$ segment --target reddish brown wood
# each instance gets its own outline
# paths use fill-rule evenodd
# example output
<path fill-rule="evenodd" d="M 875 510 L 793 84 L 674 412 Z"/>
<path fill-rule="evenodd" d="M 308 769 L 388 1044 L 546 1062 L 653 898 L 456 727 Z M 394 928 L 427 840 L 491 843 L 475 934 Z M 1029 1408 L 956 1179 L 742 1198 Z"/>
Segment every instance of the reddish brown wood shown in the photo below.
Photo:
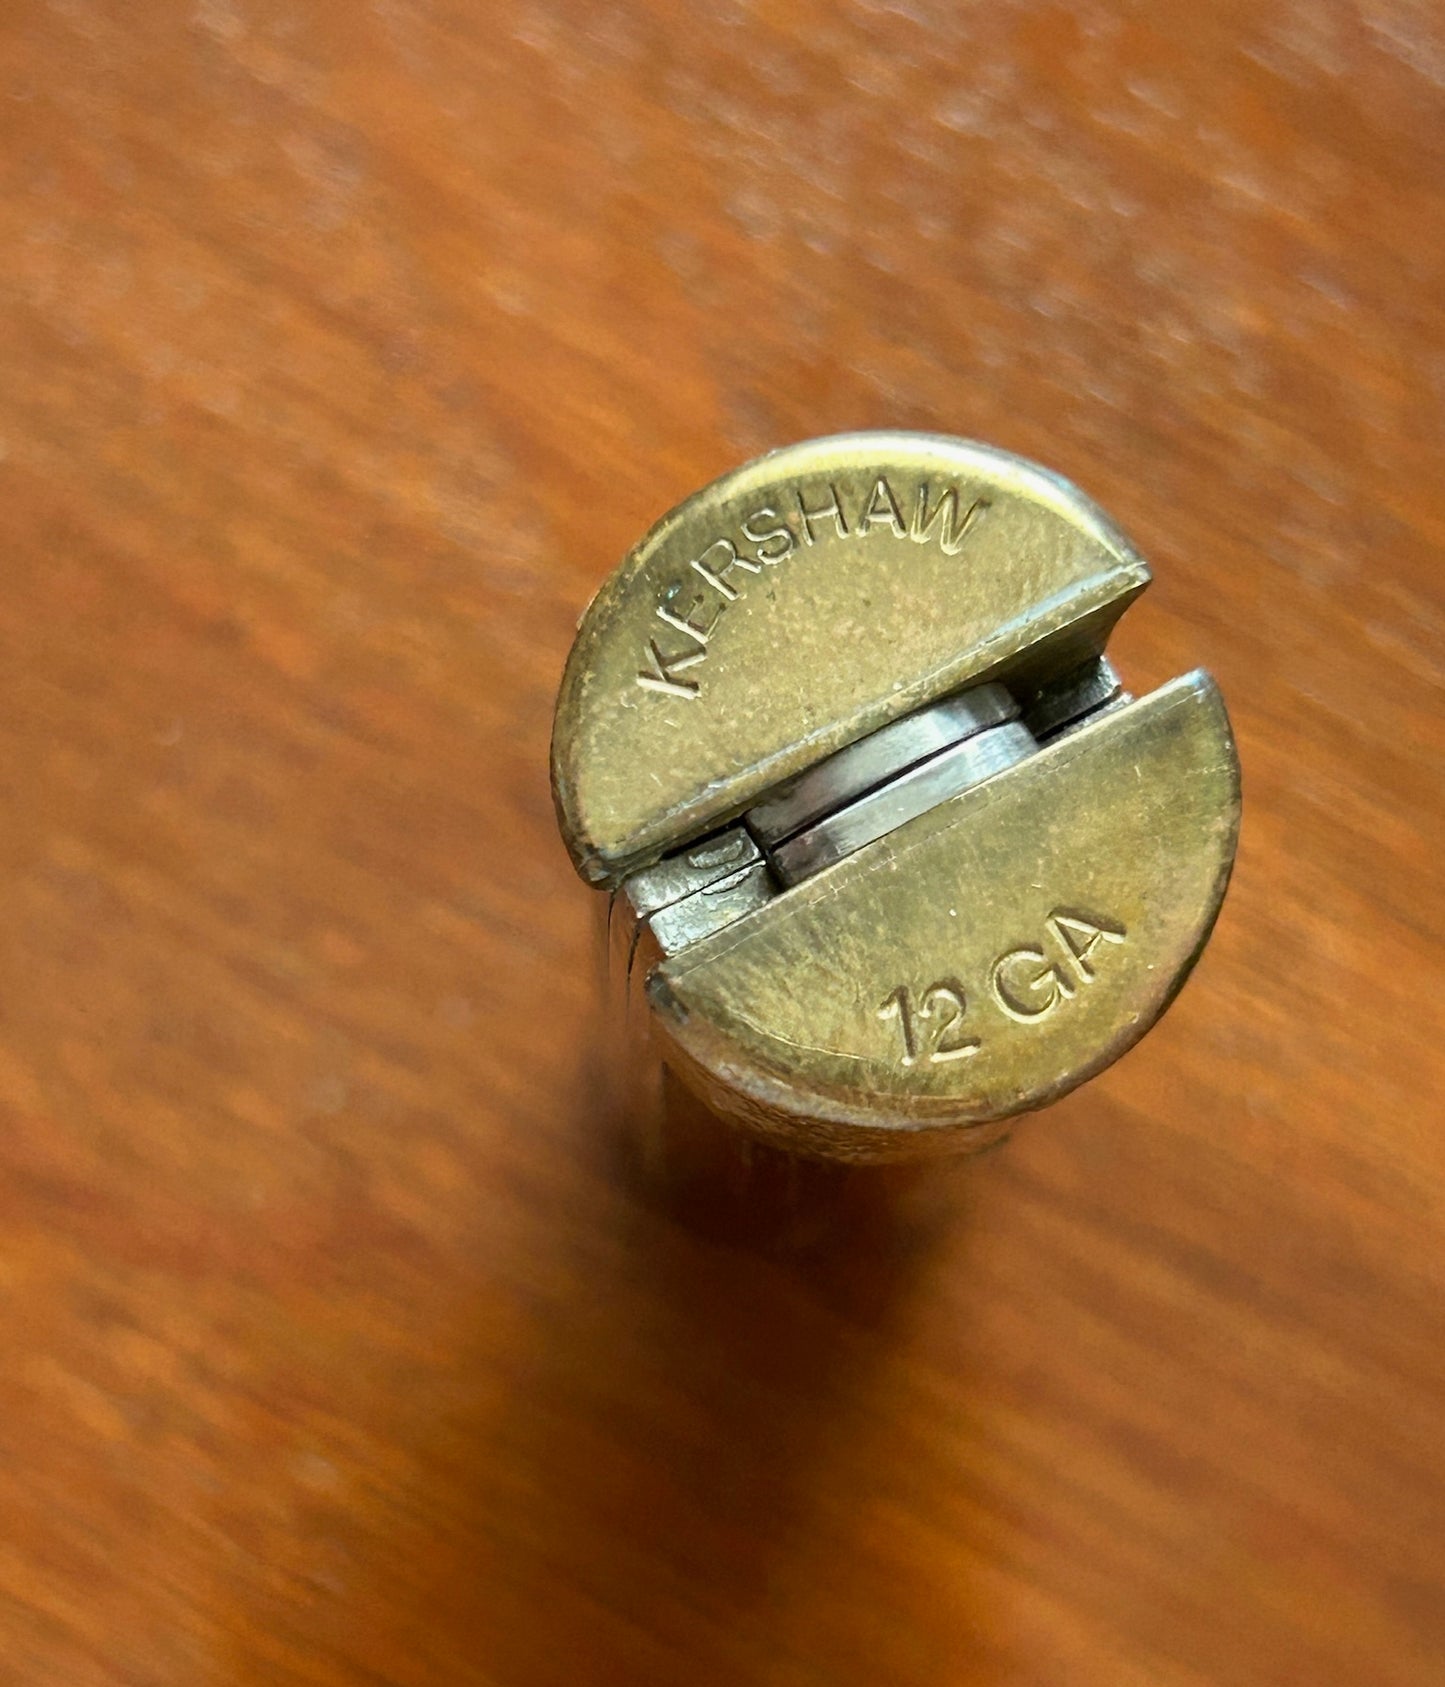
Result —
<path fill-rule="evenodd" d="M 372 1684 L 1162 1687 L 1434 1687 L 1445 1667 L 1441 813 L 1445 363 L 1445 13 L 1411 0 L 1238 0 L 1208 5 L 925 0 L 373 0 L 13 0 L 0 21 L 0 780 L 0 1680 L 36 1687 Z M 772 1252 L 649 1205 L 611 1159 L 596 1120 L 588 908 L 554 839 L 545 773 L 551 697 L 577 611 L 627 544 L 680 495 L 767 444 L 861 424 L 943 428 L 1041 457 L 1102 499 L 1157 564 L 1158 585 L 1123 628 L 1117 657 L 1139 689 L 1197 662 L 1219 675 L 1238 722 L 1248 792 L 1239 874 L 1213 949 L 1166 1024 L 1122 1065 L 933 1190 L 943 1219 L 901 1208 Z"/>

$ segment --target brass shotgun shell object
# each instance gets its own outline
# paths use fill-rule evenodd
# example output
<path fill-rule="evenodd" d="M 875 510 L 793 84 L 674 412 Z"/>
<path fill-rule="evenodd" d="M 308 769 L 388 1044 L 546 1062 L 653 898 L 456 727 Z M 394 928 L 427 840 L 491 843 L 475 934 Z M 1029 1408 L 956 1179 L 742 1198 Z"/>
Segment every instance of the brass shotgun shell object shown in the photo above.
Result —
<path fill-rule="evenodd" d="M 665 517 L 607 580 L 584 615 L 561 682 L 551 765 L 559 825 L 580 875 L 608 893 L 608 958 L 632 1106 L 661 1106 L 666 1071 L 716 1112 L 787 1149 L 859 1161 L 993 1141 L 1007 1117 L 1053 1101 L 1112 1062 L 1152 1026 L 1181 986 L 1213 927 L 1234 858 L 1240 802 L 1238 765 L 1226 710 L 1213 680 L 1196 670 L 1137 700 L 1126 694 L 1103 652 L 1115 622 L 1150 580 L 1147 566 L 1108 518 L 1068 482 L 1007 452 L 945 437 L 878 432 L 812 441 L 775 452 L 720 479 Z"/>

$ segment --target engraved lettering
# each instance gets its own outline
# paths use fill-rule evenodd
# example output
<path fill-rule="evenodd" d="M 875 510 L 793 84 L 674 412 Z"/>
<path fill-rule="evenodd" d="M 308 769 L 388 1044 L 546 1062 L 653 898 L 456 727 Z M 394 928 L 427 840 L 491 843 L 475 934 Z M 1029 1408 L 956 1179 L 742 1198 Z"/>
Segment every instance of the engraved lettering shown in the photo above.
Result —
<path fill-rule="evenodd" d="M 924 994 L 921 1012 L 935 1026 L 929 1058 L 931 1063 L 940 1064 L 976 1054 L 981 1046 L 980 1040 L 963 1034 L 961 1027 L 967 1008 L 967 999 L 962 986 L 955 979 L 931 985 Z"/>
<path fill-rule="evenodd" d="M 941 524 L 940 545 L 945 554 L 956 555 L 970 529 L 989 506 L 986 499 L 976 499 L 960 517 L 960 499 L 957 487 L 949 487 L 930 510 L 930 486 L 925 482 L 919 484 L 913 518 L 911 538 L 918 543 L 927 543 L 935 527 Z"/>
<path fill-rule="evenodd" d="M 1071 957 L 1082 981 L 1087 984 L 1093 981 L 1096 975 L 1095 968 L 1089 959 L 1090 954 L 1101 942 L 1113 945 L 1123 944 L 1126 936 L 1125 930 L 1106 921 L 1090 919 L 1084 915 L 1056 909 L 1050 916 L 1048 923 L 1050 929 Z"/>
<path fill-rule="evenodd" d="M 758 560 L 770 564 L 780 563 L 792 555 L 798 543 L 791 528 L 772 507 L 764 507 L 751 514 L 742 527 L 742 534 L 756 549 Z M 778 524 L 763 531 L 756 530 L 766 521 Z"/>
<path fill-rule="evenodd" d="M 830 502 L 819 508 L 810 509 L 807 505 L 802 487 L 796 488 L 796 498 L 802 522 L 802 530 L 806 543 L 810 546 L 818 542 L 813 530 L 813 524 L 828 518 L 834 519 L 839 536 L 848 537 L 849 529 L 836 487 L 830 483 L 828 487 Z"/>
<path fill-rule="evenodd" d="M 690 699 L 697 698 L 700 689 L 696 681 L 679 680 L 674 676 L 702 662 L 706 650 L 698 649 L 679 657 L 670 657 L 664 654 L 654 638 L 648 642 L 648 656 L 651 666 L 638 671 L 637 682 L 642 688 Z"/>
<path fill-rule="evenodd" d="M 904 1052 L 901 1059 L 902 1066 L 911 1067 L 916 1063 L 918 1056 L 918 1046 L 910 993 L 906 985 L 899 985 L 877 1009 L 877 1017 L 885 1020 L 894 1016 L 898 1017 Z"/>
<path fill-rule="evenodd" d="M 1055 908 L 1044 923 L 1057 958 L 1038 947 L 1023 945 L 1000 956 L 991 967 L 989 985 L 993 998 L 1009 1017 L 1023 1023 L 1039 1021 L 1097 979 L 1097 960 L 1091 958 L 1099 945 L 1123 945 L 1128 934 L 1124 927 L 1098 915 L 1086 915 L 1067 908 Z"/>
<path fill-rule="evenodd" d="M 907 537 L 907 531 L 902 514 L 888 480 L 882 476 L 876 481 L 871 498 L 858 524 L 858 534 L 866 536 L 876 526 L 889 526 L 898 538 Z"/>
<path fill-rule="evenodd" d="M 1046 1017 L 1063 1001 L 1071 999 L 1075 992 L 1060 967 L 1051 962 L 1041 949 L 1025 946 L 1005 953 L 996 960 L 991 968 L 989 983 L 994 999 L 1009 1017 L 1020 1023 L 1029 1023 Z"/>
<path fill-rule="evenodd" d="M 897 1019 L 903 1047 L 900 1064 L 909 1068 L 923 1059 L 929 1064 L 942 1064 L 976 1054 L 981 1046 L 980 1040 L 965 1034 L 961 1028 L 967 1009 L 967 998 L 963 987 L 955 978 L 929 984 L 916 1008 L 907 984 L 899 985 L 877 1009 L 877 1017 L 884 1020 Z"/>
<path fill-rule="evenodd" d="M 705 658 L 723 612 L 747 598 L 747 579 L 783 562 L 803 548 L 838 539 L 866 539 L 881 529 L 920 544 L 937 543 L 948 556 L 958 555 L 975 523 L 990 507 L 982 497 L 965 506 L 958 486 L 937 487 L 877 474 L 866 501 L 845 506 L 837 483 L 793 485 L 790 492 L 797 514 L 769 504 L 752 511 L 732 536 L 719 536 L 688 562 L 682 573 L 661 591 L 654 617 L 697 647 L 679 656 L 665 653 L 655 639 L 649 642 L 636 681 L 643 689 L 695 698 L 701 689 L 696 681 L 677 676 Z M 1111 941 L 1110 928 L 1085 922 L 1087 929 L 1062 928 L 1054 935 L 1070 952 L 1072 968 L 1091 976 L 1090 952 L 1101 942 Z"/>
<path fill-rule="evenodd" d="M 676 630 L 688 635 L 704 650 L 723 610 L 722 606 L 715 607 L 710 620 L 701 623 L 689 617 L 696 615 L 704 601 L 694 593 L 687 606 L 687 612 L 680 614 L 675 607 L 679 594 L 686 589 L 684 582 L 676 582 L 665 590 L 656 612 L 657 618 Z"/>
<path fill-rule="evenodd" d="M 728 576 L 736 567 L 756 575 L 762 571 L 759 564 L 741 554 L 731 539 L 724 538 L 716 541 L 690 563 L 690 567 L 718 592 L 727 603 L 736 601 L 740 594 L 728 581 Z M 707 559 L 720 552 L 725 553 L 720 563 L 710 565 Z"/>

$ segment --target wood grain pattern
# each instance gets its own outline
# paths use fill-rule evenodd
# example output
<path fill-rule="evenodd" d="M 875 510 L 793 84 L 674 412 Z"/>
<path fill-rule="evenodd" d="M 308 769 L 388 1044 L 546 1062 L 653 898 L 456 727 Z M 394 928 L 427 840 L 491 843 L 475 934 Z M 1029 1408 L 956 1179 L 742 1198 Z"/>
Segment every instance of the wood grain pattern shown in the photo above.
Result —
<path fill-rule="evenodd" d="M 1426 1 L 629 0 L 11 0 L 0 20 L 0 781 L 0 1681 L 32 1687 L 486 1683 L 1425 1687 L 1445 1671 L 1445 1170 L 1441 851 L 1445 361 L 1445 14 Z M 1116 652 L 1136 689 L 1200 662 L 1220 677 L 1242 741 L 1247 817 L 1236 884 L 1212 950 L 1175 1010 L 1138 1052 L 980 1163 L 939 1174 L 933 1223 L 885 1206 L 788 1251 L 760 1249 L 641 1200 L 597 1130 L 588 906 L 554 837 L 545 773 L 551 699 L 577 611 L 624 548 L 683 493 L 770 443 L 865 425 L 935 428 L 991 440 L 1065 471 L 1117 515 L 1158 569 Z"/>

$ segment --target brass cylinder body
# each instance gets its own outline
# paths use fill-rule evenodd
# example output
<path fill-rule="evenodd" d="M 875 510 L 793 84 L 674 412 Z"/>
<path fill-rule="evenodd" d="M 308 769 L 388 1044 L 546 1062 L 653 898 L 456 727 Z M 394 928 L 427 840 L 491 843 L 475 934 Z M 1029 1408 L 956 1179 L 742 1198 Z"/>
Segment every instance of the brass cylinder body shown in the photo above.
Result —
<path fill-rule="evenodd" d="M 1108 633 L 1150 577 L 1128 540 L 1073 486 L 1004 452 L 933 436 L 865 433 L 790 447 L 726 476 L 665 517 L 604 584 L 583 619 L 559 695 L 552 759 L 559 822 L 580 874 L 604 892 L 614 1078 L 629 1117 L 660 1131 L 677 1090 L 774 1148 L 846 1161 L 901 1159 L 995 1142 L 1013 1115 L 1053 1100 L 1115 1060 L 1152 1025 L 1181 985 L 1211 930 L 1232 866 L 1239 812 L 1238 768 L 1225 708 L 1209 676 L 1195 672 L 1134 700 L 1104 657 Z"/>

